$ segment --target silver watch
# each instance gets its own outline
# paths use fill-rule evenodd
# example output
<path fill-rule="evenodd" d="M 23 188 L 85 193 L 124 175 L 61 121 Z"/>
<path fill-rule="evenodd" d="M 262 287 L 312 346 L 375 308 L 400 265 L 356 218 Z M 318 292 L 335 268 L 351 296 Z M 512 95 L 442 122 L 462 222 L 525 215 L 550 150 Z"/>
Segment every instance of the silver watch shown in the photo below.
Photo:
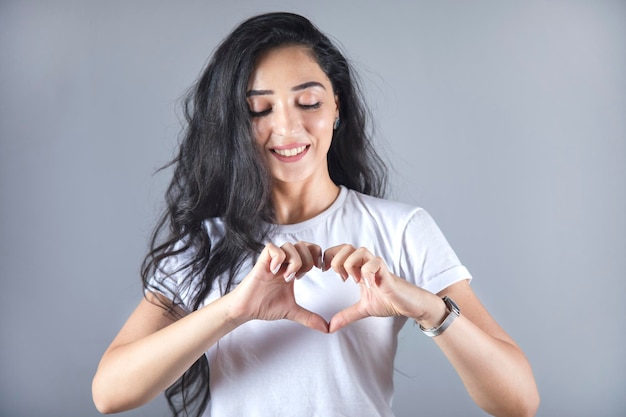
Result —
<path fill-rule="evenodd" d="M 439 335 L 443 333 L 450 325 L 460 314 L 460 310 L 456 303 L 452 299 L 447 296 L 443 296 L 443 300 L 449 310 L 449 313 L 440 325 L 432 328 L 426 329 L 420 324 L 419 327 L 423 333 L 430 337 L 434 337 Z"/>

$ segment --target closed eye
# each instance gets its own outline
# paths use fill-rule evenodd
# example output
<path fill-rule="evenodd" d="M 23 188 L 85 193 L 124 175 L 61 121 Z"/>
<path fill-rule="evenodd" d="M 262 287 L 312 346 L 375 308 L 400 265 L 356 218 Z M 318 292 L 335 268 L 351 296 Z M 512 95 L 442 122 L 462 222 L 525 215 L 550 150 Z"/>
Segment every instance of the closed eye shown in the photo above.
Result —
<path fill-rule="evenodd" d="M 310 104 L 311 105 L 305 104 L 300 104 L 299 106 L 304 109 L 308 110 L 312 109 L 316 109 L 320 107 L 322 103 L 320 102 L 316 102 L 318 103 Z"/>
<path fill-rule="evenodd" d="M 272 109 L 270 108 L 265 110 L 259 111 L 254 111 L 250 109 L 249 112 L 250 116 L 253 117 L 261 117 L 266 115 L 270 113 Z"/>
<path fill-rule="evenodd" d="M 268 115 L 272 110 L 273 109 L 269 108 L 268 109 L 260 111 L 253 111 L 251 108 L 249 111 L 249 115 L 252 117 L 262 117 Z M 303 109 L 306 110 L 312 110 L 320 108 L 322 104 L 321 102 L 316 102 L 318 103 L 310 104 L 299 104 L 298 106 Z"/>

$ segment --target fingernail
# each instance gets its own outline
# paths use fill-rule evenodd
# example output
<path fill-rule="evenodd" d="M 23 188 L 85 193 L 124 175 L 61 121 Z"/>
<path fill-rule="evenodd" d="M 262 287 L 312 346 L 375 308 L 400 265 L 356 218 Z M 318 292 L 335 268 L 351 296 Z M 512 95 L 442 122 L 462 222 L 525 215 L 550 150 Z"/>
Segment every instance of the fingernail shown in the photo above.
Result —
<path fill-rule="evenodd" d="M 296 274 L 295 272 L 294 272 L 289 275 L 285 277 L 285 281 L 288 282 L 292 281 L 294 278 Z"/>
<path fill-rule="evenodd" d="M 358 284 L 358 282 L 356 278 L 354 276 L 350 275 L 349 275 L 353 280 L 354 282 Z"/>
<path fill-rule="evenodd" d="M 274 275 L 277 274 L 280 269 L 281 265 L 282 264 L 280 264 L 276 265 L 272 270 L 271 268 L 271 271 Z"/>
<path fill-rule="evenodd" d="M 365 285 L 367 288 L 371 288 L 371 286 L 368 279 L 367 278 L 363 276 L 362 279 L 365 283 Z"/>
<path fill-rule="evenodd" d="M 318 258 L 317 262 L 316 267 L 323 270 L 323 258 L 321 254 Z"/>

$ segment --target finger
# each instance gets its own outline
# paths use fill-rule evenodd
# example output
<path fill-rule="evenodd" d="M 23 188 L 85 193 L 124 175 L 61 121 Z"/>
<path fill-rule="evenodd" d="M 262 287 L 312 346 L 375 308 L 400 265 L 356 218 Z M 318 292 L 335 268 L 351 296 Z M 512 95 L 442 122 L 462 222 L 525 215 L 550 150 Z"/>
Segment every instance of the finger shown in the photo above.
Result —
<path fill-rule="evenodd" d="M 285 253 L 286 257 L 283 262 L 283 264 L 285 267 L 283 274 L 285 281 L 289 282 L 295 278 L 296 274 L 300 269 L 302 265 L 302 261 L 300 255 L 298 251 L 293 244 L 289 243 L 285 243 L 280 247 Z"/>
<path fill-rule="evenodd" d="M 383 259 L 379 257 L 372 256 L 371 258 L 364 263 L 360 268 L 361 276 L 367 287 L 375 286 L 379 286 L 380 280 L 376 277 L 382 277 L 389 273 L 386 265 Z"/>
<path fill-rule="evenodd" d="M 325 333 L 329 333 L 329 325 L 321 316 L 303 308 L 297 305 L 292 312 L 288 314 L 286 318 L 293 321 L 301 324 L 305 326 Z"/>
<path fill-rule="evenodd" d="M 320 256 L 318 255 L 314 255 L 311 251 L 321 253 L 321 248 L 317 245 L 306 242 L 297 242 L 294 246 L 298 253 L 301 259 L 302 265 L 296 275 L 296 279 L 301 277 L 315 266 L 317 261 L 315 256 Z"/>
<path fill-rule="evenodd" d="M 347 244 L 343 244 L 327 249 L 324 253 L 324 270 L 332 269 L 341 276 L 344 281 L 349 277 L 349 273 L 345 270 L 344 265 L 345 260 L 356 250 L 352 245 Z"/>
<path fill-rule="evenodd" d="M 346 326 L 354 322 L 364 318 L 368 317 L 368 314 L 360 309 L 358 304 L 355 304 L 335 314 L 332 318 L 330 322 L 329 328 L 329 332 L 333 333 Z"/>
<path fill-rule="evenodd" d="M 323 251 L 321 247 L 319 245 L 306 242 L 307 247 L 314 261 L 314 266 L 320 269 L 323 269 Z"/>
<path fill-rule="evenodd" d="M 272 243 L 268 243 L 263 250 L 259 256 L 255 265 L 255 267 L 260 266 L 262 267 L 264 271 L 268 271 L 275 275 L 279 270 L 282 264 L 285 259 L 286 255 L 283 250 L 282 250 Z"/>
<path fill-rule="evenodd" d="M 329 269 L 330 269 L 332 261 L 336 256 L 340 250 L 344 248 L 347 245 L 341 244 L 343 245 L 339 245 L 331 247 L 325 250 L 323 256 L 323 261 L 322 270 L 325 271 Z"/>
<path fill-rule="evenodd" d="M 371 261 L 374 257 L 372 253 L 367 249 L 363 247 L 357 249 L 346 258 L 343 265 L 348 274 L 354 278 L 357 283 L 362 281 L 362 266 Z M 367 287 L 371 287 L 368 279 L 365 279 L 364 282 Z"/>

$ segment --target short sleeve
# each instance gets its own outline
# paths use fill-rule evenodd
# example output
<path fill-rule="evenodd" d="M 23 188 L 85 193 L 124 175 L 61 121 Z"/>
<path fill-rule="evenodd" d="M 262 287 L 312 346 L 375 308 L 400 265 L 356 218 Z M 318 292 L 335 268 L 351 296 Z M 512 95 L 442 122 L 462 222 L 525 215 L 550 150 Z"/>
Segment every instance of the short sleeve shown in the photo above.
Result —
<path fill-rule="evenodd" d="M 159 263 L 153 274 L 149 279 L 143 293 L 150 292 L 161 294 L 183 309 L 187 313 L 191 312 L 190 302 L 190 287 L 191 283 L 189 277 L 191 270 L 191 263 L 193 255 L 192 248 L 174 255 L 168 256 Z M 183 247 L 184 242 L 178 242 L 174 247 L 175 250 Z"/>
<path fill-rule="evenodd" d="M 467 279 L 471 280 L 472 278 L 467 268 L 463 266 L 436 223 L 424 209 L 418 208 L 413 213 L 406 225 L 402 238 L 401 246 L 400 267 L 401 272 L 405 278 L 422 288 L 436 294 L 454 283 Z"/>

